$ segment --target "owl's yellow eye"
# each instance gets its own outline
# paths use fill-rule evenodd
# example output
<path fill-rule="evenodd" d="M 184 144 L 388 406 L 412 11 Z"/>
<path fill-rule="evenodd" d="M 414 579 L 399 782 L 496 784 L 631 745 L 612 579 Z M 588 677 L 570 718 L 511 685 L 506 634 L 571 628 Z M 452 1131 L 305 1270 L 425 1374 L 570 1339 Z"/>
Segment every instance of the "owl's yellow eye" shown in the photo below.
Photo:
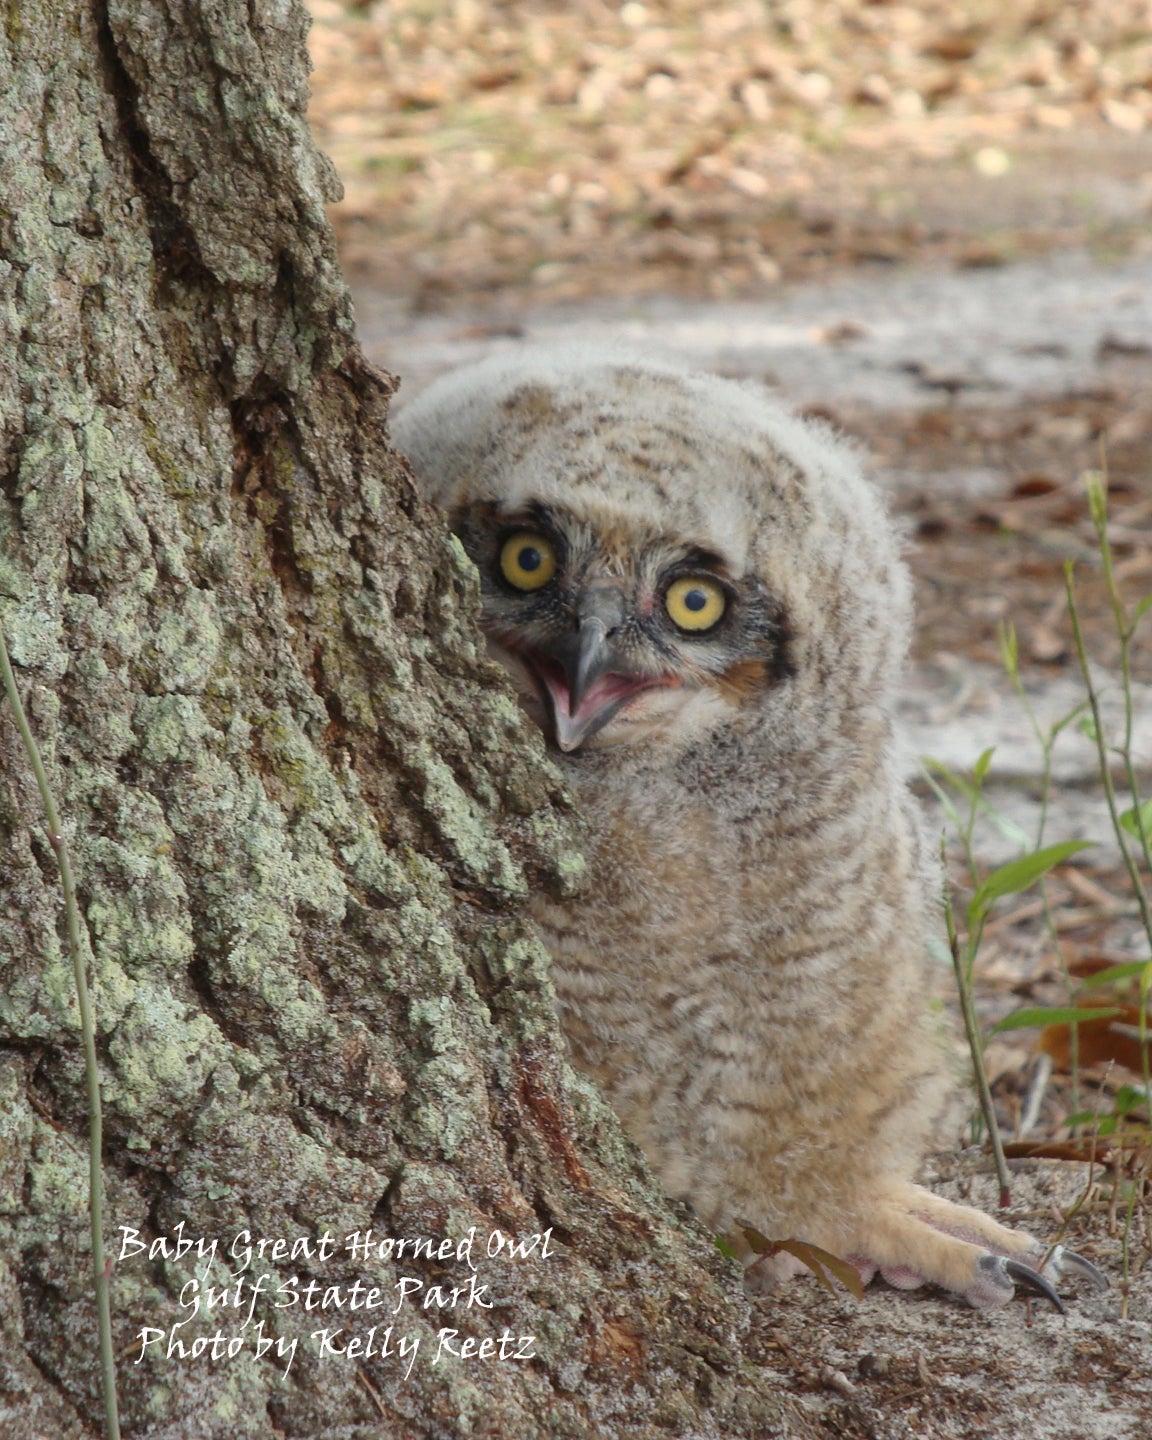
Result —
<path fill-rule="evenodd" d="M 679 628 L 687 631 L 700 632 L 710 629 L 717 624 L 724 614 L 727 602 L 724 590 L 717 582 L 705 577 L 684 577 L 674 581 L 665 593 L 664 602 L 668 615 Z"/>
<path fill-rule="evenodd" d="M 550 542 L 543 536 L 535 532 L 523 531 L 514 534 L 505 541 L 500 551 L 500 566 L 502 574 L 509 584 L 522 591 L 535 591 L 546 585 L 556 572 L 557 564 L 555 552 Z"/>

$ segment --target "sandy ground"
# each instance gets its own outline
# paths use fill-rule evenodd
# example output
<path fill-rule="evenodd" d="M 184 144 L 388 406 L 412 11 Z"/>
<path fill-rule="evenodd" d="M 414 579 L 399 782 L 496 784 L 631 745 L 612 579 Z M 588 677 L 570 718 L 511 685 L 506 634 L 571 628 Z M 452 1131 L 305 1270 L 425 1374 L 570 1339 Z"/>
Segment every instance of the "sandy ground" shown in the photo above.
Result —
<path fill-rule="evenodd" d="M 901 1292 L 871 1286 L 862 1302 L 828 1294 L 812 1281 L 798 1280 L 778 1300 L 759 1306 L 753 1329 L 751 1350 L 785 1387 L 820 1415 L 830 1434 L 879 1440 L 931 1437 L 935 1440 L 1145 1440 L 1152 1435 L 1152 1327 L 1147 1273 L 1132 1283 L 1127 1317 L 1118 1286 L 1101 1295 L 1084 1283 L 1065 1286 L 1066 1317 L 1037 1302 L 1018 1302 L 994 1312 L 977 1312 L 925 1291 Z M 1011 1220 L 1040 1234 L 1054 1234 L 1068 1210 L 1080 1203 L 1084 1207 L 1066 1232 L 1068 1241 L 1090 1255 L 1117 1281 L 1122 1271 L 1121 1219 L 1111 1221 L 1106 1186 L 1098 1192 L 1086 1168 L 1033 1161 L 1016 1168 Z M 938 1160 L 928 1175 L 937 1191 L 994 1212 L 997 1194 L 980 1156 L 965 1154 Z"/>
<path fill-rule="evenodd" d="M 777 6 L 583 3 L 561 6 L 409 0 L 355 7 L 315 0 L 313 124 L 344 178 L 348 198 L 334 213 L 369 358 L 402 377 L 401 403 L 442 369 L 526 339 L 612 337 L 762 382 L 859 439 L 909 528 L 920 618 L 904 715 L 918 753 L 962 771 L 995 746 L 988 796 L 1005 819 L 976 826 L 976 856 L 984 870 L 1019 853 L 1018 827 L 1034 837 L 1041 812 L 1041 750 L 1000 663 L 1000 626 L 1016 628 L 1023 686 L 1046 726 L 1083 696 L 1064 598 L 1063 564 L 1073 560 L 1084 629 L 1114 737 L 1119 716 L 1119 649 L 1084 492 L 1084 472 L 1107 468 L 1116 572 L 1132 604 L 1152 587 L 1152 6 L 1140 0 L 1072 5 L 790 0 Z M 976 964 L 976 1000 L 985 1030 L 1014 1009 L 1110 995 L 1129 1011 L 1083 1036 L 1080 1064 L 1070 1064 L 1066 1026 L 992 1036 L 986 1055 L 1007 1140 L 1084 1155 L 1094 1127 L 1068 1129 L 1071 1111 L 1132 1109 L 1117 1135 L 1101 1141 L 1108 1167 L 1018 1158 L 1012 1218 L 1047 1239 L 1061 1234 L 1110 1274 L 1107 1294 L 1070 1283 L 1066 1319 L 1033 1302 L 982 1315 L 934 1294 L 871 1288 L 862 1304 L 800 1279 L 757 1307 L 750 1349 L 836 1436 L 969 1438 L 1152 1437 L 1152 1201 L 1146 1191 L 1149 1118 L 1130 991 L 1080 990 L 1094 970 L 1150 953 L 1111 831 L 1089 739 L 1071 725 L 1056 747 L 1044 838 L 1100 842 L 1052 877 L 1048 926 L 1034 892 L 1002 901 Z M 930 1178 L 943 1192 L 995 1209 L 987 1156 L 968 1149 L 970 1106 L 962 1097 L 944 1129 Z M 1152 781 L 1152 629 L 1134 638 L 1134 754 L 1140 783 Z M 940 963 L 940 995 L 952 1005 L 950 968 Z M 952 837 L 959 903 L 968 894 Z"/>

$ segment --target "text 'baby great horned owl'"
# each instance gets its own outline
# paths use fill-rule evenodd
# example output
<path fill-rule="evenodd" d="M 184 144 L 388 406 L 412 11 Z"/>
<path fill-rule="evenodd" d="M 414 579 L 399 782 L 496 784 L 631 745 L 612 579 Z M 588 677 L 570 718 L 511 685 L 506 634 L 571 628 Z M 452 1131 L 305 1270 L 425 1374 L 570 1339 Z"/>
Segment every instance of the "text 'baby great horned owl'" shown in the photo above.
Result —
<path fill-rule="evenodd" d="M 910 584 L 882 501 L 852 451 L 829 432 L 790 415 L 758 390 L 709 375 L 581 348 L 522 349 L 438 380 L 399 415 L 393 430 L 426 494 L 446 510 L 482 579 L 483 628 L 525 703 L 555 747 L 588 822 L 591 887 L 568 905 L 540 898 L 535 910 L 553 958 L 563 1021 L 576 1063 L 601 1086 L 661 1181 L 729 1237 L 749 1224 L 772 1239 L 802 1238 L 902 1287 L 930 1280 L 986 1307 L 1009 1299 L 1015 1282 L 1057 1298 L 1036 1267 L 1045 1252 L 1031 1237 L 931 1194 L 909 1179 L 944 1091 L 941 1052 L 928 1024 L 924 951 L 938 883 L 918 814 L 901 773 L 892 723 L 893 693 L 909 638 Z M 1092 1271 L 1078 1256 L 1058 1248 L 1043 1267 L 1055 1279 L 1064 1268 Z M 751 1280 L 766 1264 L 744 1249 Z"/>

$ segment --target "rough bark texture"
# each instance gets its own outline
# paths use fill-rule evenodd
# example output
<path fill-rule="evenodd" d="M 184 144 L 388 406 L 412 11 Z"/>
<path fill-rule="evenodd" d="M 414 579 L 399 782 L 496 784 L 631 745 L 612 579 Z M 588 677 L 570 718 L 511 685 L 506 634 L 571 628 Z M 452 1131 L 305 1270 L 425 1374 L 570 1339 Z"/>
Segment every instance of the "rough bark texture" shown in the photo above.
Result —
<path fill-rule="evenodd" d="M 399 1279 L 469 1286 L 466 1260 L 264 1258 L 246 1276 L 382 1285 L 391 1301 L 381 1312 L 276 1307 L 269 1295 L 202 1313 L 176 1335 L 245 1335 L 233 1359 L 165 1357 L 188 1281 L 234 1286 L 235 1259 L 132 1254 L 117 1263 L 112 1300 L 125 1434 L 148 1437 L 802 1435 L 808 1430 L 741 1357 L 746 1314 L 733 1271 L 699 1230 L 662 1200 L 601 1102 L 565 1068 L 543 953 L 522 912 L 528 886 L 581 883 L 565 796 L 476 641 L 474 582 L 460 548 L 417 503 L 383 429 L 390 383 L 362 365 L 323 207 L 338 183 L 306 131 L 306 15 L 293 0 L 12 0 L 0 34 L 0 619 L 69 829 L 90 950 L 106 1108 L 107 1244 L 119 1258 L 121 1225 L 152 1239 L 260 1237 L 477 1237 L 475 1260 L 488 1301 L 425 1310 L 420 1291 L 391 1314 Z M 95 1322 L 89 1272 L 83 1071 L 57 880 L 29 768 L 7 708 L 0 705 L 0 1436 L 73 1437 L 98 1430 Z M 321 1356 L 312 1331 L 343 1326 L 342 1343 L 375 1325 L 423 1342 L 416 1359 Z M 472 1336 L 534 1335 L 533 1359 L 436 1357 L 441 1326 Z M 490 1233 L 526 1237 L 552 1229 L 550 1257 L 484 1258 Z M 293 1364 L 254 1353 L 254 1323 L 300 1343 Z M 166 1333 L 137 1364 L 145 1325 Z"/>

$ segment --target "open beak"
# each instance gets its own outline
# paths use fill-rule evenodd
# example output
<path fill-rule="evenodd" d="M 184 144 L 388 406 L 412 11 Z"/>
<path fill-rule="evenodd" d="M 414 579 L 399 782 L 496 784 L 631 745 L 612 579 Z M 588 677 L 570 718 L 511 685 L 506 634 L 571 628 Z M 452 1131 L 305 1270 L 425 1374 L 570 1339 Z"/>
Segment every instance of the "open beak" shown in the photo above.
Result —
<path fill-rule="evenodd" d="M 564 752 L 571 752 L 602 729 L 636 693 L 666 682 L 653 676 L 630 673 L 631 664 L 619 649 L 615 639 L 625 619 L 624 595 L 615 587 L 601 586 L 589 589 L 581 596 L 578 609 L 578 627 L 541 651 L 525 656 L 536 674 L 549 704 L 557 746 Z"/>

